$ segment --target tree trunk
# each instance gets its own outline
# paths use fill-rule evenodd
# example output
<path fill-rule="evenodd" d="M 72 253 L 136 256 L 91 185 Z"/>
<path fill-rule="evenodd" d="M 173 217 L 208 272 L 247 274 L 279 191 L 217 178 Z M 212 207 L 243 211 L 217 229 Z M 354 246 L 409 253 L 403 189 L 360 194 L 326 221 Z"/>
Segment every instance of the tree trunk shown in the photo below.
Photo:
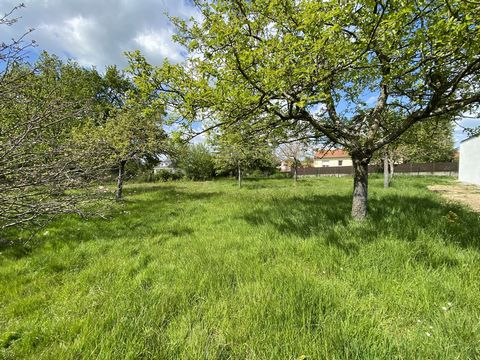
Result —
<path fill-rule="evenodd" d="M 123 187 L 123 183 L 125 170 L 126 160 L 121 160 L 119 164 L 119 170 L 118 175 L 117 182 L 116 199 L 119 200 L 122 198 Z"/>
<path fill-rule="evenodd" d="M 383 161 L 384 179 L 384 188 L 389 188 L 390 183 L 389 168 L 389 163 L 388 152 L 385 148 L 384 152 Z"/>
<path fill-rule="evenodd" d="M 394 174 L 394 162 L 391 158 L 389 161 L 390 175 L 390 181 L 392 181 Z"/>
<path fill-rule="evenodd" d="M 352 158 L 353 162 L 354 172 L 354 187 L 353 192 L 352 211 L 352 215 L 353 219 L 358 220 L 362 220 L 366 218 L 368 211 L 368 167 L 369 159 L 360 159 Z"/>
<path fill-rule="evenodd" d="M 242 182 L 242 175 L 240 163 L 238 163 L 238 184 L 239 188 L 241 188 Z"/>
<path fill-rule="evenodd" d="M 298 175 L 298 166 L 297 161 L 294 157 L 294 183 L 298 182 L 297 181 Z"/>

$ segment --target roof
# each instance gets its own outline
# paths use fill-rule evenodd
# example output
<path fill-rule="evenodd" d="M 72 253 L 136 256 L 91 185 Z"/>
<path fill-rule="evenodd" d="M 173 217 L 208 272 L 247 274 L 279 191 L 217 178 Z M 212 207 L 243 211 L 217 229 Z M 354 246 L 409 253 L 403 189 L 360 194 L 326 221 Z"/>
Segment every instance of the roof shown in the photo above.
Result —
<path fill-rule="evenodd" d="M 480 135 L 476 134 L 477 135 L 473 135 L 461 141 L 460 143 L 466 142 L 467 141 L 478 137 L 479 139 L 480 137 Z"/>
<path fill-rule="evenodd" d="M 322 150 L 315 153 L 315 158 L 350 158 L 350 157 L 349 153 L 342 149 L 333 149 L 335 150 L 330 150 L 326 151 Z"/>

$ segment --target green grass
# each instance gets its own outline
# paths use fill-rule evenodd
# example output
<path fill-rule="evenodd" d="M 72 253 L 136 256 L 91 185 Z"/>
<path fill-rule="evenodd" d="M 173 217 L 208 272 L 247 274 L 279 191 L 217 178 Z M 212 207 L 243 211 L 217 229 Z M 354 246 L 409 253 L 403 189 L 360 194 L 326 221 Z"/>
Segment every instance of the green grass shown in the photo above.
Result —
<path fill-rule="evenodd" d="M 65 217 L 44 230 L 36 243 L 5 247 L 0 250 L 0 357 L 8 359 L 297 359 L 305 357 L 311 359 L 480 359 L 480 216 L 458 205 L 448 204 L 425 188 L 428 184 L 451 182 L 444 178 L 405 178 L 397 178 L 393 188 L 384 191 L 380 177 L 372 179 L 370 185 L 370 217 L 366 222 L 356 223 L 349 220 L 351 178 L 304 179 L 295 187 L 290 180 L 247 181 L 240 191 L 233 181 L 139 185 L 128 185 L 124 204 L 114 210 L 110 220 Z"/>

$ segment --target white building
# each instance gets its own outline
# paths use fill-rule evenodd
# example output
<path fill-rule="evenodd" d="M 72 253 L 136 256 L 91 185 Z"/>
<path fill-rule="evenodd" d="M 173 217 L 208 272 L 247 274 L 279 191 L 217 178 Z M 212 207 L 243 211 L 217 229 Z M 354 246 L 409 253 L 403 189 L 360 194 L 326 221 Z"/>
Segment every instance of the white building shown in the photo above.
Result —
<path fill-rule="evenodd" d="M 467 139 L 461 142 L 460 147 L 459 172 L 459 180 L 463 182 L 473 184 L 480 185 L 480 136 L 476 136 Z"/>
<path fill-rule="evenodd" d="M 279 166 L 280 172 L 290 172 L 291 170 L 291 168 L 286 161 L 282 161 L 280 167 Z"/>
<path fill-rule="evenodd" d="M 161 171 L 168 171 L 174 173 L 177 171 L 172 165 L 170 161 L 166 160 L 162 160 L 158 165 L 153 168 L 154 174 L 156 174 L 160 172 Z"/>
<path fill-rule="evenodd" d="M 349 166 L 353 166 L 353 164 L 350 156 L 347 152 L 342 149 L 333 149 L 335 150 L 321 151 L 316 151 L 314 159 L 314 167 L 336 167 Z"/>

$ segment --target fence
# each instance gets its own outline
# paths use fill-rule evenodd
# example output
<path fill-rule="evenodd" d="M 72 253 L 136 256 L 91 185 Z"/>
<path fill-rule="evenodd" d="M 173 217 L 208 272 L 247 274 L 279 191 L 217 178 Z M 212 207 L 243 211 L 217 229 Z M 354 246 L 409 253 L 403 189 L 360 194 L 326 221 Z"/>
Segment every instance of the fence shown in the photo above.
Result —
<path fill-rule="evenodd" d="M 421 163 L 417 164 L 415 163 L 399 164 L 394 166 L 394 173 L 398 174 L 419 175 L 438 175 L 453 176 L 458 173 L 458 163 L 450 162 L 439 162 L 435 163 Z M 316 168 L 312 167 L 308 168 L 298 168 L 298 176 L 338 176 L 353 175 L 354 171 L 353 166 L 339 166 L 335 167 L 322 167 Z M 369 173 L 383 173 L 383 167 L 379 166 L 369 165 L 368 170 Z"/>

